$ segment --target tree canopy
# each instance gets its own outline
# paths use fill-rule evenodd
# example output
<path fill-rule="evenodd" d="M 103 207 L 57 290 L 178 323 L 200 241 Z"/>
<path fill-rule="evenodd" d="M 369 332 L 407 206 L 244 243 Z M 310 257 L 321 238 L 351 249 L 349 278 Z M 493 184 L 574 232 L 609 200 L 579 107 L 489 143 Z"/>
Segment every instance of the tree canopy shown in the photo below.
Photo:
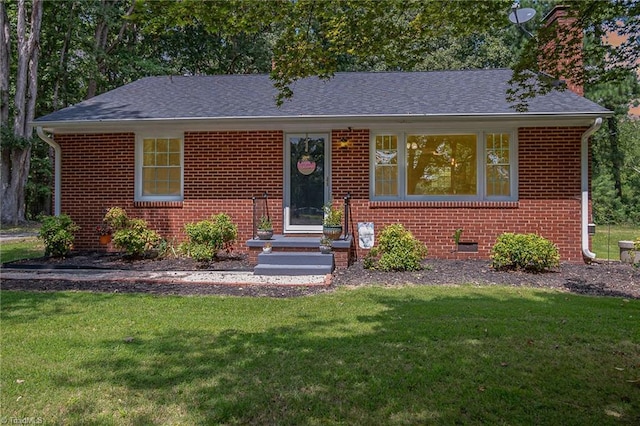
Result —
<path fill-rule="evenodd" d="M 633 193 L 624 182 L 625 176 L 614 171 L 625 163 L 626 143 L 618 143 L 617 119 L 625 114 L 630 100 L 639 97 L 637 72 L 640 65 L 640 2 L 633 0 L 521 0 L 521 7 L 534 7 L 538 12 L 534 20 L 526 23 L 527 32 L 521 31 L 506 18 L 514 3 L 510 0 L 460 1 L 390 0 L 218 0 L 214 2 L 195 0 L 70 0 L 63 3 L 20 0 L 16 3 L 0 1 L 2 23 L 1 88 L 3 134 L 14 134 L 13 117 L 32 106 L 36 116 L 49 113 L 148 75 L 171 75 L 269 73 L 280 93 L 277 102 L 281 103 L 294 94 L 292 88 L 295 80 L 313 76 L 328 78 L 339 71 L 400 70 L 428 70 L 511 67 L 516 71 L 512 93 L 518 106 L 525 108 L 528 97 L 558 89 L 557 78 L 562 77 L 584 84 L 586 96 L 616 112 L 620 116 L 607 124 L 607 141 L 595 144 L 596 165 L 612 177 L 619 197 Z M 583 66 L 562 70 L 563 61 L 575 48 L 565 35 L 543 25 L 542 17 L 559 3 L 567 6 L 574 28 L 584 33 Z M 41 10 L 40 41 L 30 50 L 21 50 L 20 25 L 20 10 Z M 16 154 L 3 137 L 3 185 L 8 171 L 28 167 L 25 162 L 13 164 L 10 156 Z M 30 52 L 33 81 L 26 86 L 20 84 L 25 62 L 20 52 Z M 541 56 L 539 52 L 552 41 L 558 46 Z M 607 38 L 613 31 L 621 37 L 613 44 Z M 31 130 L 26 128 L 25 144 L 30 145 Z M 22 212 L 18 210 L 11 215 L 23 221 Z M 46 157 L 46 150 L 37 149 L 38 156 Z M 38 45 L 46 55 L 38 55 Z M 18 189 L 7 192 L 20 195 Z"/>

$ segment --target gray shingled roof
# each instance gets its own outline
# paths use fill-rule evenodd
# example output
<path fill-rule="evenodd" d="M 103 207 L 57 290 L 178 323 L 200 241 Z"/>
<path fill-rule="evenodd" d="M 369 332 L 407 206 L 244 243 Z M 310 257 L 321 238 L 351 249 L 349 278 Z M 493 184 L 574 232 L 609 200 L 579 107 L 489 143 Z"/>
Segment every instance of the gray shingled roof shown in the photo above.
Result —
<path fill-rule="evenodd" d="M 332 79 L 325 81 L 314 77 L 299 81 L 292 86 L 294 97 L 279 108 L 275 103 L 276 90 L 268 75 L 165 76 L 144 78 L 88 100 L 37 119 L 36 124 L 41 125 L 50 122 L 114 121 L 124 120 L 256 117 L 303 117 L 374 116 L 448 115 L 452 116 L 517 114 L 505 98 L 512 71 L 507 69 L 488 70 L 439 71 L 427 72 L 369 72 L 337 73 Z M 527 115 L 552 114 L 586 115 L 608 113 L 606 109 L 567 90 L 562 92 L 555 91 L 547 95 L 530 100 Z"/>

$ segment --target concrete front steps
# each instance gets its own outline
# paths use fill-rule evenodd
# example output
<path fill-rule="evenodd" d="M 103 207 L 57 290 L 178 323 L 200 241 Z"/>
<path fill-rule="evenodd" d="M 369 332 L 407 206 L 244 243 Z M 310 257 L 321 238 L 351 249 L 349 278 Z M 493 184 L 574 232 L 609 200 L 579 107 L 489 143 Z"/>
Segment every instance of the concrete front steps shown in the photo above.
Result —
<path fill-rule="evenodd" d="M 255 265 L 254 275 L 321 275 L 330 274 L 337 268 L 346 268 L 351 262 L 353 239 L 349 237 L 333 242 L 333 252 L 329 254 L 323 254 L 319 252 L 319 243 L 320 235 L 315 236 L 295 236 L 275 235 L 269 240 L 250 239 L 246 243 L 249 249 L 249 261 Z M 271 253 L 264 253 L 262 249 L 268 244 L 272 247 Z"/>
<path fill-rule="evenodd" d="M 271 253 L 260 253 L 258 256 L 258 263 L 254 269 L 254 275 L 322 275 L 331 274 L 334 269 L 334 258 L 333 253 L 327 254 L 307 252 L 276 252 L 272 251 Z"/>

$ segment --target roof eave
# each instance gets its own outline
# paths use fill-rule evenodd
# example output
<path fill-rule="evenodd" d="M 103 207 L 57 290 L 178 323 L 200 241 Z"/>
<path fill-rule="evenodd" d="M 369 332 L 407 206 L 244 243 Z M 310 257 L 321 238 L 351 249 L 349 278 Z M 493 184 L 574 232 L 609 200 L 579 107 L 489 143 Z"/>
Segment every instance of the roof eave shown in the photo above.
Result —
<path fill-rule="evenodd" d="M 158 118 L 103 120 L 32 121 L 33 126 L 42 128 L 47 131 L 55 133 L 72 133 L 83 132 L 92 133 L 115 132 L 129 132 L 137 129 L 164 124 L 178 127 L 182 130 L 205 130 L 211 127 L 216 129 L 226 126 L 239 129 L 246 128 L 256 129 L 265 124 L 265 129 L 269 129 L 284 123 L 314 123 L 318 125 L 329 124 L 335 125 L 372 122 L 378 124 L 383 123 L 428 122 L 493 121 L 519 121 L 529 120 L 533 122 L 554 120 L 588 122 L 598 117 L 608 117 L 614 114 L 610 111 L 593 111 L 591 112 L 551 112 L 497 113 L 493 114 L 479 113 L 451 114 L 396 114 L 362 115 L 358 114 L 346 115 L 308 115 L 286 116 L 247 116 L 213 117 Z"/>

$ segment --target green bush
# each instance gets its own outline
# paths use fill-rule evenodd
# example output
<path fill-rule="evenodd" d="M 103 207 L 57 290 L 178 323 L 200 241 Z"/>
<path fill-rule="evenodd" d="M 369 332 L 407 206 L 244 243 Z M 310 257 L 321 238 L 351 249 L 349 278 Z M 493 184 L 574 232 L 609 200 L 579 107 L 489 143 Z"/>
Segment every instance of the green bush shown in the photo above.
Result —
<path fill-rule="evenodd" d="M 154 249 L 161 239 L 157 232 L 148 228 L 147 222 L 142 219 L 129 219 L 127 226 L 124 228 L 116 230 L 113 236 L 113 242 L 116 247 L 125 250 L 129 255 L 137 257 L 141 256 Z"/>
<path fill-rule="evenodd" d="M 103 219 L 103 222 L 107 224 L 111 229 L 116 230 L 123 229 L 127 227 L 129 222 L 129 219 L 125 210 L 119 207 L 112 207 L 107 210 Z"/>
<path fill-rule="evenodd" d="M 504 233 L 499 236 L 495 245 L 493 246 L 491 256 L 493 268 L 499 270 L 519 269 L 532 272 L 541 272 L 552 267 L 559 267 L 559 253 L 557 247 L 550 241 L 536 234 L 524 234 Z"/>
<path fill-rule="evenodd" d="M 414 271 L 423 269 L 422 262 L 427 254 L 427 249 L 425 245 L 419 241 L 407 230 L 400 224 L 394 224 L 384 228 L 380 233 L 378 240 L 378 244 L 370 250 L 364 260 L 364 267 L 368 269 L 376 269 L 384 271 Z"/>
<path fill-rule="evenodd" d="M 636 238 L 636 239 L 634 242 L 634 253 L 640 253 L 640 236 Z M 634 266 L 640 267 L 640 261 L 639 261 L 635 263 Z"/>
<path fill-rule="evenodd" d="M 210 220 L 205 220 L 195 223 L 189 223 L 185 225 L 185 233 L 187 234 L 188 240 L 180 245 L 180 251 L 198 261 L 205 261 L 212 260 L 220 250 L 230 251 L 238 236 L 237 227 L 225 213 L 221 213 L 216 215 L 212 215 Z"/>
<path fill-rule="evenodd" d="M 108 209 L 102 221 L 107 224 L 114 231 L 112 239 L 115 247 L 126 251 L 128 255 L 138 257 L 143 255 L 147 252 L 151 251 L 161 244 L 162 240 L 156 231 L 149 229 L 148 224 L 144 219 L 133 219 L 129 218 L 125 210 L 119 207 L 113 207 Z"/>
<path fill-rule="evenodd" d="M 74 233 L 80 229 L 68 215 L 62 214 L 59 216 L 43 216 L 41 221 L 42 225 L 37 236 L 43 241 L 45 248 L 45 255 L 55 257 L 65 257 L 72 249 L 75 237 Z"/>

